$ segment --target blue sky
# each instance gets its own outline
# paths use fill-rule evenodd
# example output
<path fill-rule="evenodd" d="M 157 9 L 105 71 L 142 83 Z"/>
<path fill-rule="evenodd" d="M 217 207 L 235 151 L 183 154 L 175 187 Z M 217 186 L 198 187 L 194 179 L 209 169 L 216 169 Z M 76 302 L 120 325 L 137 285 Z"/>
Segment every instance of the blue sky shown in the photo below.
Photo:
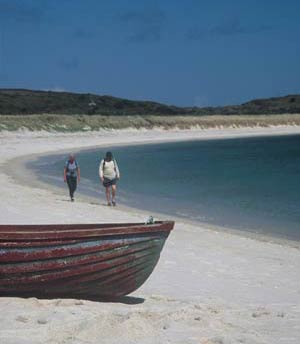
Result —
<path fill-rule="evenodd" d="M 254 98 L 300 93 L 300 1 L 296 0 L 226 0 L 216 0 L 204 1 L 198 0 L 172 1 L 114 0 L 108 1 L 94 0 L 0 0 L 0 88 L 23 88 L 105 94 L 131 99 L 150 100 L 185 106 L 197 106 L 238 104 Z"/>

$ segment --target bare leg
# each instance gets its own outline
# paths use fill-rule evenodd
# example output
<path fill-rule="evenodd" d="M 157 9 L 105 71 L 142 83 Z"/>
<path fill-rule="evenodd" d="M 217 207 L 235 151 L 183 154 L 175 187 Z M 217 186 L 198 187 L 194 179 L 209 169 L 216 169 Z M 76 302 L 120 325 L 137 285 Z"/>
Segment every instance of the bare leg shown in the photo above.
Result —
<path fill-rule="evenodd" d="M 110 187 L 106 187 L 106 194 L 107 204 L 110 205 Z"/>
<path fill-rule="evenodd" d="M 112 203 L 115 207 L 116 204 L 115 200 L 116 190 L 116 185 L 112 185 Z"/>

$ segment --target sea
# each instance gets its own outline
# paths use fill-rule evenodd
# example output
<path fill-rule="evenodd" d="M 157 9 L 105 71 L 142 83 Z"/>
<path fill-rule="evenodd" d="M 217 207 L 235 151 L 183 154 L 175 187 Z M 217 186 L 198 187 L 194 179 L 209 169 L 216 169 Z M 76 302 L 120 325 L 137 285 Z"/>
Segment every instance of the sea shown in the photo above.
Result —
<path fill-rule="evenodd" d="M 81 169 L 82 179 L 77 192 L 94 197 L 104 204 L 105 200 L 104 190 L 98 177 L 98 167 L 107 150 L 112 151 L 120 169 L 121 178 L 118 184 L 118 204 L 145 210 L 147 214 L 159 213 L 168 214 L 170 219 L 180 217 L 191 221 L 265 235 L 269 235 L 294 240 L 300 240 L 300 135 L 241 138 L 190 141 L 170 143 L 149 144 L 121 147 L 98 148 L 77 152 L 76 157 Z M 33 169 L 40 180 L 52 184 L 66 188 L 62 179 L 63 167 L 67 157 L 64 153 L 42 157 L 29 163 L 29 168 Z"/>

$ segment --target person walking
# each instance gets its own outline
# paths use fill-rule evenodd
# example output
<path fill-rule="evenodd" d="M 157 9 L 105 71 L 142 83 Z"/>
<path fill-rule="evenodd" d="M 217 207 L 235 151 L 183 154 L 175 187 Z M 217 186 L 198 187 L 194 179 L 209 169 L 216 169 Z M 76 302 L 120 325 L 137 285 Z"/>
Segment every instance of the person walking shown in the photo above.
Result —
<path fill-rule="evenodd" d="M 106 194 L 107 206 L 112 206 L 110 205 L 116 206 L 116 186 L 117 182 L 120 178 L 120 174 L 118 166 L 116 161 L 113 157 L 112 153 L 111 152 L 107 152 L 105 158 L 101 160 L 99 167 L 99 176 L 102 182 L 102 183 L 106 190 Z"/>
<path fill-rule="evenodd" d="M 64 182 L 66 182 L 68 186 L 70 198 L 73 203 L 74 200 L 74 194 L 76 190 L 77 186 L 77 183 L 81 182 L 80 181 L 80 170 L 79 165 L 75 158 L 75 154 L 70 154 L 68 159 L 65 163 L 64 172 Z"/>

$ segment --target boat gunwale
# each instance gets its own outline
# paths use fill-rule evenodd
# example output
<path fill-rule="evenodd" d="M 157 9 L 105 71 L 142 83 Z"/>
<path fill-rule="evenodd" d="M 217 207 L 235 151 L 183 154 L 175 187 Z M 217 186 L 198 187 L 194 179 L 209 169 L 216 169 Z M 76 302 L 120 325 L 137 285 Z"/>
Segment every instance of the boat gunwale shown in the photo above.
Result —
<path fill-rule="evenodd" d="M 80 230 L 97 229 L 101 230 L 116 228 L 122 228 L 142 226 L 148 227 L 152 226 L 160 226 L 168 224 L 173 224 L 174 226 L 174 221 L 156 221 L 153 223 L 147 223 L 143 222 L 135 223 L 88 223 L 66 224 L 61 224 L 57 223 L 51 224 L 0 224 L 0 234 L 3 230 L 6 231 L 28 231 L 29 228 L 32 231 L 41 231 L 52 230 L 67 231 Z"/>
<path fill-rule="evenodd" d="M 174 226 L 174 221 L 160 221 L 152 224 L 138 223 L 122 224 L 124 223 L 116 224 L 87 224 L 79 225 L 81 224 L 69 225 L 60 224 L 42 225 L 0 225 L 0 241 L 29 240 L 41 240 L 58 239 L 62 240 L 80 238 L 87 238 L 104 237 L 118 235 L 126 235 L 161 232 L 170 232 Z"/>

